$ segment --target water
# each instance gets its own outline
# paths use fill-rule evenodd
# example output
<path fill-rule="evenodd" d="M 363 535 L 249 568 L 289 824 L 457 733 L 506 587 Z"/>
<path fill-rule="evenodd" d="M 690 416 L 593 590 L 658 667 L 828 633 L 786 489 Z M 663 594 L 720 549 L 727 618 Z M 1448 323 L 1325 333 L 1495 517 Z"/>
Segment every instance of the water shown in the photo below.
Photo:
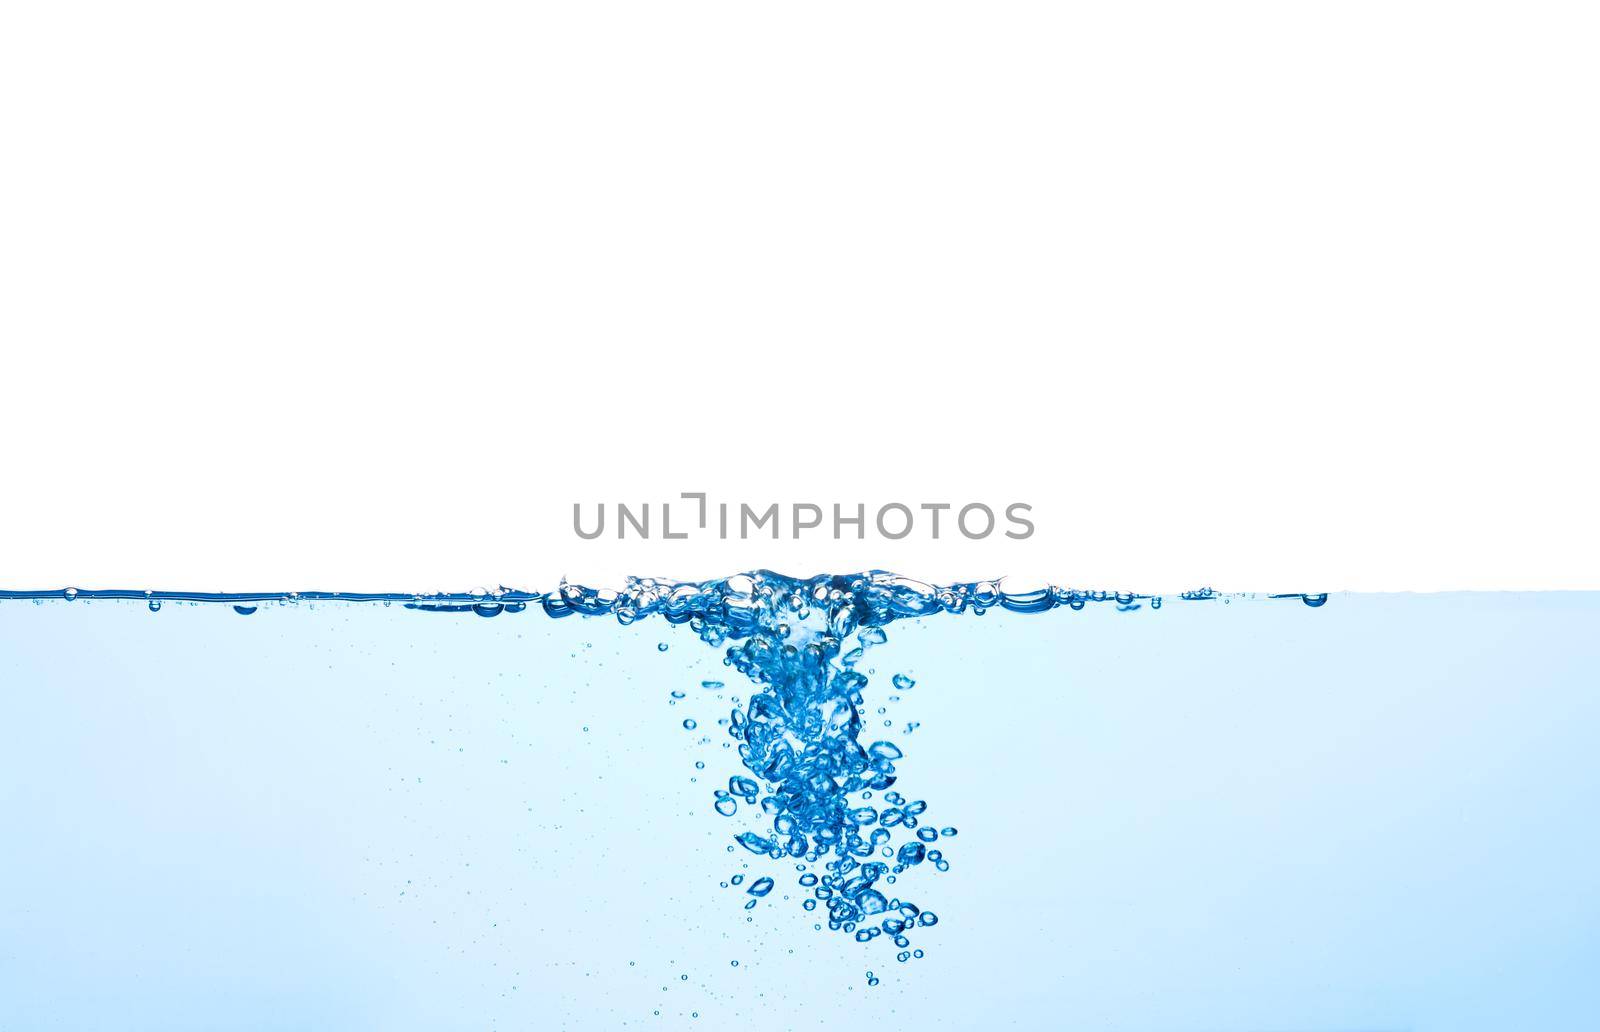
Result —
<path fill-rule="evenodd" d="M 1600 594 L 1144 596 L 1043 591 L 1007 597 L 990 583 L 937 591 L 889 576 L 795 581 L 759 574 L 693 587 L 638 581 L 617 595 L 580 590 L 344 600 L 313 596 L 71 592 L 0 600 L 0 885 L 0 1028 L 695 1028 L 1589 1029 L 1600 1010 L 1600 834 L 1596 830 Z"/>

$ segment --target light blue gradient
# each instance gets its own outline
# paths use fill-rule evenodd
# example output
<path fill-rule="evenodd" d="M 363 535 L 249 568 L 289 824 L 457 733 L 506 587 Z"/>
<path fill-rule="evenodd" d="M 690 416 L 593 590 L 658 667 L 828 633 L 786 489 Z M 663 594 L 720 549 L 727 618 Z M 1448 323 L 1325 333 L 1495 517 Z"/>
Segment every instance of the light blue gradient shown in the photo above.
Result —
<path fill-rule="evenodd" d="M 1336 595 L 1318 610 L 1293 601 L 1169 601 L 1160 609 L 943 616 L 897 622 L 869 657 L 868 714 L 887 704 L 902 749 L 899 788 L 961 834 L 942 843 L 951 871 L 917 870 L 915 898 L 942 918 L 915 938 L 927 957 L 900 965 L 892 947 L 812 930 L 791 870 L 727 845 L 748 823 L 712 811 L 712 790 L 743 771 L 716 722 L 732 707 L 701 679 L 748 699 L 748 687 L 684 626 L 506 613 L 492 619 L 371 604 L 265 604 L 251 617 L 223 605 L 0 601 L 0 1029 L 385 1029 L 830 1028 L 1228 1030 L 1589 1030 L 1600 1027 L 1600 754 L 1600 594 Z M 734 873 L 777 876 L 778 888 L 752 912 L 742 891 L 719 887 Z M 917 678 L 900 703 L 886 704 L 894 672 Z"/>

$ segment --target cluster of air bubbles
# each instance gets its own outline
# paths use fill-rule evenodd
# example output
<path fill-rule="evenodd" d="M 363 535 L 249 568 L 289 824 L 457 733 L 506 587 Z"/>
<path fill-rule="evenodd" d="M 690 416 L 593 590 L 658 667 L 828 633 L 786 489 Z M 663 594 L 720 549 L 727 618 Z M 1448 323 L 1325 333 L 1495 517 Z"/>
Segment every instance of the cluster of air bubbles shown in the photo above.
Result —
<path fill-rule="evenodd" d="M 795 580 L 764 573 L 737 577 L 687 593 L 652 582 L 634 582 L 626 605 L 632 619 L 654 613 L 689 627 L 703 642 L 724 650 L 724 663 L 750 680 L 756 689 L 746 702 L 738 699 L 722 724 L 745 770 L 712 792 L 712 809 L 724 819 L 747 814 L 758 823 L 729 832 L 733 847 L 797 870 L 795 897 L 817 928 L 842 933 L 864 944 L 882 938 L 903 960 L 915 957 L 909 936 L 938 923 L 938 916 L 907 896 L 900 880 L 914 873 L 947 871 L 951 864 L 937 844 L 957 831 L 928 823 L 928 803 L 896 791 L 903 751 L 896 742 L 867 733 L 865 694 L 871 673 L 860 668 L 867 652 L 888 642 L 885 626 L 897 619 L 968 608 L 979 610 L 1000 604 L 1003 596 L 992 584 L 938 589 L 886 574 Z M 761 875 L 741 891 L 748 911 L 773 892 L 781 875 Z M 906 673 L 892 676 L 894 691 L 909 692 L 917 682 Z M 736 874 L 723 885 L 740 888 L 745 876 Z M 722 681 L 702 681 L 705 689 L 724 689 Z"/>
<path fill-rule="evenodd" d="M 739 798 L 749 805 L 755 805 L 760 789 L 756 782 L 746 777 L 735 775 L 729 779 L 727 790 L 717 789 L 714 793 L 714 810 L 723 816 L 732 817 L 737 811 Z"/>

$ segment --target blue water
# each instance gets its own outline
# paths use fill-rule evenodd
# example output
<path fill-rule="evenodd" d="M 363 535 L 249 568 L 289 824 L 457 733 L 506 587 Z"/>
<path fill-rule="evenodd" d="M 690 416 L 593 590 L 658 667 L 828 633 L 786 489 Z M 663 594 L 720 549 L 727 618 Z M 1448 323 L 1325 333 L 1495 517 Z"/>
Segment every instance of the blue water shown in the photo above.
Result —
<path fill-rule="evenodd" d="M 760 574 L 694 587 L 635 581 L 628 591 L 343 599 L 267 592 L 193 600 L 181 592 L 0 598 L 0 1029 L 621 1028 L 1589 1029 L 1600 1026 L 1600 838 L 1590 817 L 1599 787 L 1600 595 L 1583 593 L 1162 598 L 1046 592 L 1007 597 L 983 583 L 939 591 L 886 575 L 796 581 Z"/>

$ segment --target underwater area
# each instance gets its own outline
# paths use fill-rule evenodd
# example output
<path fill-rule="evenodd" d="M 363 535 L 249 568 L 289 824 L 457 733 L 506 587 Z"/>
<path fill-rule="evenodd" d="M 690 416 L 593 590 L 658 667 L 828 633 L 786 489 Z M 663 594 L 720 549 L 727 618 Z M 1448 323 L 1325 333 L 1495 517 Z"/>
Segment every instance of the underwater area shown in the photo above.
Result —
<path fill-rule="evenodd" d="M 1600 592 L 1141 596 L 1046 589 L 1009 595 L 992 582 L 938 588 L 884 572 L 796 579 L 760 571 L 697 585 L 635 579 L 624 590 L 417 597 L 58 590 L 0 594 L 0 1029 L 784 1029 L 1591 1030 L 1600 1022 L 1600 749 Z"/>

